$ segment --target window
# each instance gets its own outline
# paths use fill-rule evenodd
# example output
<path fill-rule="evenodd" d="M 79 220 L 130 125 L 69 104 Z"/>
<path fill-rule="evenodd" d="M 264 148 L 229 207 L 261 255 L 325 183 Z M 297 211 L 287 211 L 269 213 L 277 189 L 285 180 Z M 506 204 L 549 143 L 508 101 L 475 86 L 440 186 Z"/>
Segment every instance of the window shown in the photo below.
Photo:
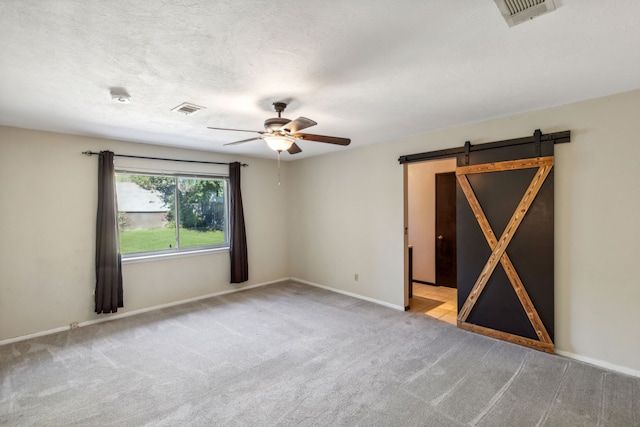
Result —
<path fill-rule="evenodd" d="M 134 174 L 127 172 L 116 172 L 116 187 L 118 202 L 118 223 L 121 253 L 126 256 L 128 254 L 173 253 L 228 246 L 228 210 L 227 195 L 228 179 L 224 177 L 147 174 Z"/>

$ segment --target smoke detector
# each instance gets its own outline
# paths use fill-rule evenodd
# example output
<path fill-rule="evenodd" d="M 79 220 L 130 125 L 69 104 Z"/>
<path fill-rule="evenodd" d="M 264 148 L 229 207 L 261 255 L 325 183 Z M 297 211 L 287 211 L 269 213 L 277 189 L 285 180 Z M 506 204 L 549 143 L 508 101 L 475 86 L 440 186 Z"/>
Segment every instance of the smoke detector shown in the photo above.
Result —
<path fill-rule="evenodd" d="M 126 91 L 126 90 L 119 88 L 112 88 L 110 91 L 111 97 L 115 102 L 122 103 L 129 103 L 131 99 L 131 97 Z"/>
<path fill-rule="evenodd" d="M 193 104 L 192 104 L 185 102 L 172 109 L 171 111 L 181 113 L 187 115 L 191 115 L 203 109 L 205 109 L 205 107 L 200 106 Z"/>
<path fill-rule="evenodd" d="M 547 13 L 556 10 L 556 7 L 553 0 L 494 0 L 502 14 L 509 27 L 525 22 L 536 17 Z"/>

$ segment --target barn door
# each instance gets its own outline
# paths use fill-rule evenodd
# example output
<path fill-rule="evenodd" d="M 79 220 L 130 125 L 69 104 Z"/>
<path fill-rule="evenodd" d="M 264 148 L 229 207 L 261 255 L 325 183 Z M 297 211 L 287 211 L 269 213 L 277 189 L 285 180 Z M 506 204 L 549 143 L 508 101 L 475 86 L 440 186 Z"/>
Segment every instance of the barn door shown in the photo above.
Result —
<path fill-rule="evenodd" d="M 458 327 L 548 352 L 553 352 L 554 309 L 553 178 L 553 142 L 541 143 L 527 144 L 467 152 L 458 156 L 456 173 L 457 183 L 457 225 L 458 247 L 457 255 L 458 277 Z"/>

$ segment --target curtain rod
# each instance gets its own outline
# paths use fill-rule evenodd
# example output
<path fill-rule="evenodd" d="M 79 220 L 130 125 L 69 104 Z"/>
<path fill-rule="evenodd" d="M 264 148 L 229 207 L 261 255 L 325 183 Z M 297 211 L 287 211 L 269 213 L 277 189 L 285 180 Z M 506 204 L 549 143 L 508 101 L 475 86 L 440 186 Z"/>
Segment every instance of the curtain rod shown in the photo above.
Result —
<path fill-rule="evenodd" d="M 209 164 L 224 165 L 230 165 L 230 163 L 220 162 L 201 161 L 191 160 L 175 159 L 154 157 L 130 155 L 116 154 L 114 152 L 114 156 L 119 157 L 133 158 L 154 160 L 169 161 L 191 163 Z M 101 153 L 88 150 L 81 153 L 88 156 L 98 155 Z M 249 165 L 244 163 L 240 165 L 245 167 Z"/>

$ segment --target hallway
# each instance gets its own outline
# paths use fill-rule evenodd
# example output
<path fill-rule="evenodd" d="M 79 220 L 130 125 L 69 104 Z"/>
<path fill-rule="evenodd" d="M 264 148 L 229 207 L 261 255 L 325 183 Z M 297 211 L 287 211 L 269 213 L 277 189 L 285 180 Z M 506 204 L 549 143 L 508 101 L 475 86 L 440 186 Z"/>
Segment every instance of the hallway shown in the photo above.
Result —
<path fill-rule="evenodd" d="M 413 296 L 409 301 L 410 308 L 409 312 L 422 313 L 428 316 L 444 321 L 456 326 L 457 310 L 457 289 L 441 286 L 435 286 L 414 282 L 413 285 Z"/>

